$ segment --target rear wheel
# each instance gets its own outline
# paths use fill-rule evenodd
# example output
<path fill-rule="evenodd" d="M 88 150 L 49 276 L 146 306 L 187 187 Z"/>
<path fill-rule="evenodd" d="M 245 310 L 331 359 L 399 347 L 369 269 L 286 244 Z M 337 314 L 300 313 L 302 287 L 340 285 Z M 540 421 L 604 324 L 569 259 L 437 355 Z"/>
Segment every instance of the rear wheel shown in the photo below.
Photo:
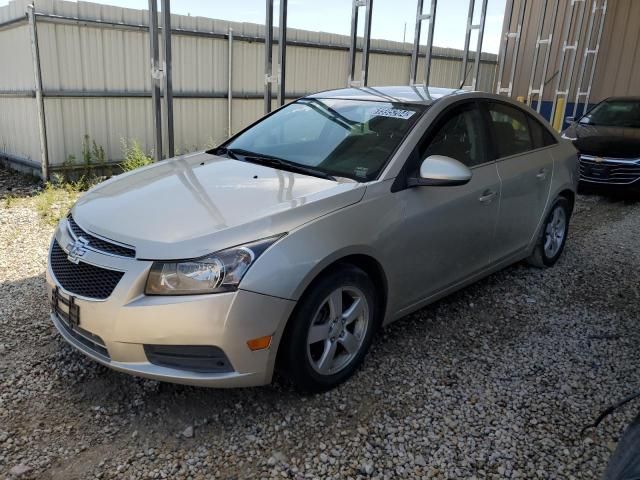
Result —
<path fill-rule="evenodd" d="M 334 387 L 348 379 L 359 367 L 370 346 L 376 326 L 377 315 L 373 284 L 364 271 L 352 266 L 344 266 L 327 273 L 315 281 L 300 300 L 284 338 L 281 367 L 286 375 L 299 390 L 307 392 L 320 392 Z"/>
<path fill-rule="evenodd" d="M 528 263 L 539 268 L 553 266 L 559 258 L 564 248 L 567 239 L 569 223 L 571 212 L 570 206 L 568 200 L 563 197 L 559 197 L 552 207 L 546 219 L 532 255 L 527 259 Z"/>

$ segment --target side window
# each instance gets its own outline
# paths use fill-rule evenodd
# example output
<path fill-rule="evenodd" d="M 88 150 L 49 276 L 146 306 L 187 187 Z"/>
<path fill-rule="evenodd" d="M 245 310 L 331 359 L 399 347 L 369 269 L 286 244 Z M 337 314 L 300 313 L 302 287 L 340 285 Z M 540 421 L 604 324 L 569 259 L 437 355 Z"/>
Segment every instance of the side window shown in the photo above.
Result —
<path fill-rule="evenodd" d="M 541 148 L 547 146 L 552 145 L 557 143 L 554 137 L 539 121 L 532 117 L 528 115 L 527 117 L 532 138 L 534 148 Z"/>
<path fill-rule="evenodd" d="M 489 103 L 488 108 L 492 123 L 492 127 L 494 132 L 495 146 L 497 157 L 501 158 L 526 152 L 533 149 L 533 145 L 526 114 L 518 109 L 507 105 L 496 103 Z"/>
<path fill-rule="evenodd" d="M 431 140 L 419 148 L 420 160 L 432 155 L 441 155 L 453 158 L 470 167 L 487 162 L 486 145 L 486 140 L 483 134 L 482 119 L 479 109 L 473 102 L 453 109 L 446 116 L 440 124 L 434 135 L 430 136 Z"/>

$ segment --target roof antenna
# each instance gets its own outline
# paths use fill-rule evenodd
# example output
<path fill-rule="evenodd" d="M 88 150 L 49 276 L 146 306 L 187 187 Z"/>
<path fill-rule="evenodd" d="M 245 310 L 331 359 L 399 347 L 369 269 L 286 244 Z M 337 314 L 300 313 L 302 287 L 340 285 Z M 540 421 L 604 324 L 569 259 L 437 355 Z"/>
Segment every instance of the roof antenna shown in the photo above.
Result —
<path fill-rule="evenodd" d="M 458 86 L 458 90 L 461 90 L 463 87 L 466 81 L 471 70 L 470 68 L 466 73 L 465 71 L 465 75 L 459 87 Z"/>

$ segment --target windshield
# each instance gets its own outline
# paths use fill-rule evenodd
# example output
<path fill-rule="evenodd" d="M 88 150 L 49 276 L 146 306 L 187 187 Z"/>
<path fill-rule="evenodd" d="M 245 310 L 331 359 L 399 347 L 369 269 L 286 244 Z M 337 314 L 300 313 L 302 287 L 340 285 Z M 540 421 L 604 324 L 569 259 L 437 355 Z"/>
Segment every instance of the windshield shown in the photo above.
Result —
<path fill-rule="evenodd" d="M 247 130 L 225 145 L 226 149 L 251 152 L 256 155 L 278 158 L 290 163 L 305 166 L 327 174 L 355 179 L 362 182 L 375 179 L 397 147 L 419 118 L 426 107 L 419 105 L 386 102 L 360 101 L 341 99 L 313 99 L 306 98 L 297 101 L 283 108 Z"/>
<path fill-rule="evenodd" d="M 640 128 L 640 100 L 612 100 L 605 101 L 596 106 L 593 110 L 580 119 L 581 124 L 597 125 L 604 126 Z"/>

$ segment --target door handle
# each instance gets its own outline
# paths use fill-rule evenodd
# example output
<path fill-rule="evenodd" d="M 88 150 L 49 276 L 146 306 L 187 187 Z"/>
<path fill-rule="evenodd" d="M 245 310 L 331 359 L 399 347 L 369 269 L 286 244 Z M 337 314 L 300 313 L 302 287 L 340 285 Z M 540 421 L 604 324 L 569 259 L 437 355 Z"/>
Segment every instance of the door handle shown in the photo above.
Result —
<path fill-rule="evenodd" d="M 479 198 L 478 200 L 483 203 L 491 203 L 491 202 L 497 194 L 495 191 L 487 190 L 483 192 L 483 193 Z"/>
<path fill-rule="evenodd" d="M 547 170 L 546 168 L 542 168 L 536 175 L 536 178 L 543 180 L 546 178 L 547 174 Z"/>

